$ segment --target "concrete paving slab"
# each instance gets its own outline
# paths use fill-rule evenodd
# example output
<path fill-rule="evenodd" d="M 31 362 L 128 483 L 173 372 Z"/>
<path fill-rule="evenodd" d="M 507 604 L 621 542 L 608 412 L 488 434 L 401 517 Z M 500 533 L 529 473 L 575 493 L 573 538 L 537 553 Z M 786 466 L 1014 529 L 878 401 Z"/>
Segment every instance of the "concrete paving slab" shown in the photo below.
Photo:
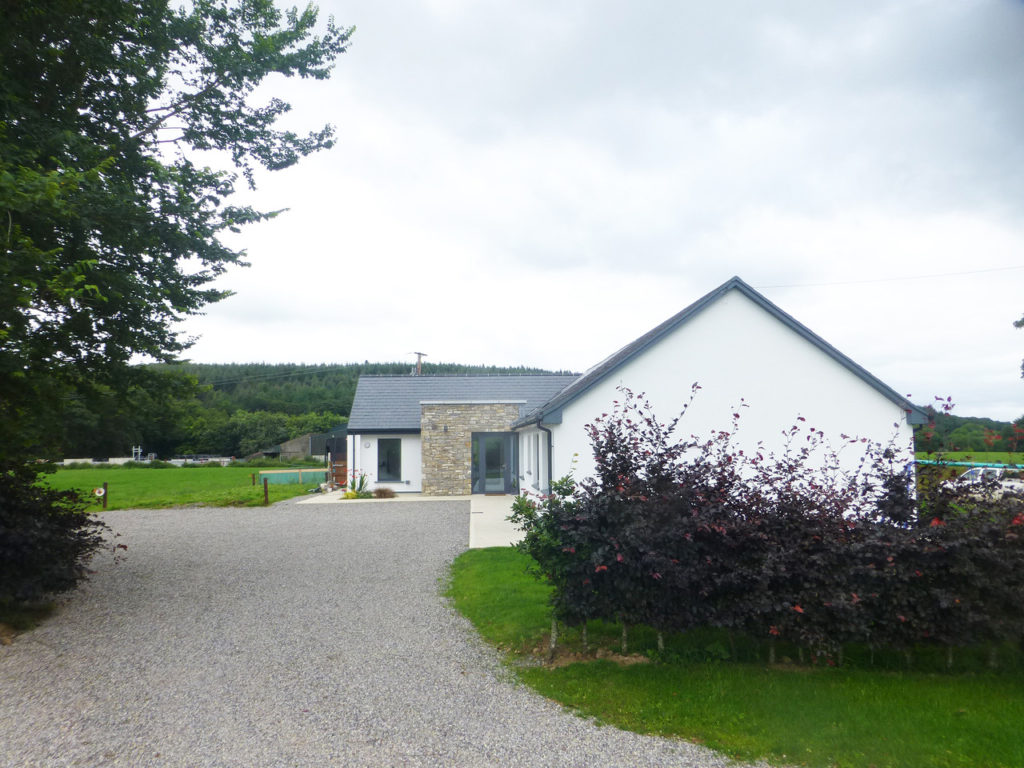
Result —
<path fill-rule="evenodd" d="M 523 538 L 520 532 L 506 519 L 511 512 L 511 506 L 515 497 L 511 495 L 486 495 L 476 494 L 471 497 L 470 533 L 469 548 L 478 548 L 515 545 Z"/>
<path fill-rule="evenodd" d="M 397 494 L 393 499 L 343 499 L 344 490 L 339 489 L 327 493 L 313 494 L 294 503 L 302 505 L 335 505 L 339 508 L 356 508 L 362 505 L 406 503 L 412 502 L 423 503 L 438 503 L 469 502 L 471 510 L 469 532 L 469 548 L 481 548 L 497 546 L 511 546 L 519 542 L 523 535 L 506 519 L 511 512 L 511 506 L 515 497 L 511 495 L 482 495 L 441 497 L 437 496 L 425 496 L 419 493 L 409 493 Z"/>
<path fill-rule="evenodd" d="M 345 489 L 339 489 L 325 493 L 312 494 L 296 502 L 300 504 L 342 504 L 347 505 L 370 504 L 384 504 L 398 502 L 443 502 L 447 503 L 461 501 L 470 501 L 470 496 L 425 496 L 419 492 L 409 493 L 398 493 L 394 498 L 386 499 L 344 499 Z"/>

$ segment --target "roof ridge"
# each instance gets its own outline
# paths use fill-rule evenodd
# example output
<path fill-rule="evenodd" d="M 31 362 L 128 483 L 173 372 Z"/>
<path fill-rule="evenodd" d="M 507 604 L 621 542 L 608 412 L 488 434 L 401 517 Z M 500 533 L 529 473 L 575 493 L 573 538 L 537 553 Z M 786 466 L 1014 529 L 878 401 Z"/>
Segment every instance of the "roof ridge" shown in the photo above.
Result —
<path fill-rule="evenodd" d="M 651 329 L 607 356 L 546 402 L 518 420 L 515 425 L 521 426 L 539 419 L 547 412 L 553 412 L 575 399 L 629 360 L 635 357 L 704 310 L 731 290 L 737 290 L 748 299 L 872 387 L 894 402 L 919 412 L 920 408 L 901 395 L 805 325 L 793 317 L 740 278 L 734 276 Z"/>

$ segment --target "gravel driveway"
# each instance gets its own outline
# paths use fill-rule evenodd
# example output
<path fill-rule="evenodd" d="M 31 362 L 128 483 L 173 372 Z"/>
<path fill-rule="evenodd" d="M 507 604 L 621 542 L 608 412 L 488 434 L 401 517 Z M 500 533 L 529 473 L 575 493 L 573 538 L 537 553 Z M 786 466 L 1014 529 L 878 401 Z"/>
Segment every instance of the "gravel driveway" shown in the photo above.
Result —
<path fill-rule="evenodd" d="M 120 564 L 105 553 L 96 558 L 94 575 L 45 626 L 0 649 L 0 765 L 11 766 L 714 766 L 732 764 L 701 747 L 594 726 L 510 681 L 498 658 L 438 594 L 448 563 L 466 547 L 469 524 L 468 502 L 329 506 L 285 503 L 264 509 L 182 509 L 109 512 L 105 518 L 129 548 Z"/>

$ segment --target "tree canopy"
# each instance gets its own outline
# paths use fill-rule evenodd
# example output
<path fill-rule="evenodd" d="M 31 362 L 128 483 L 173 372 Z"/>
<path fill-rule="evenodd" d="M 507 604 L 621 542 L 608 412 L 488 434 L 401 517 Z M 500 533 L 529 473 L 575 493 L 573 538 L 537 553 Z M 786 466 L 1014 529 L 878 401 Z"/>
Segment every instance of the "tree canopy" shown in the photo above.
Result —
<path fill-rule="evenodd" d="M 325 79 L 353 31 L 337 27 L 332 19 L 320 26 L 315 6 L 281 12 L 270 0 L 194 0 L 177 10 L 164 0 L 37 0 L 31 3 L 5 3 L 0 14 L 0 229 L 5 257 L 0 261 L 0 434 L 0 459 L 42 450 L 56 433 L 62 407 L 101 388 L 124 390 L 153 371 L 128 364 L 135 359 L 171 360 L 190 344 L 175 329 L 173 322 L 229 295 L 210 284 L 230 266 L 244 263 L 244 252 L 224 245 L 222 235 L 275 214 L 230 204 L 240 176 L 253 186 L 255 169 L 280 170 L 335 142 L 330 125 L 302 136 L 275 126 L 290 105 L 278 98 L 254 105 L 254 89 L 272 74 Z M 203 165 L 200 155 L 231 170 Z"/>
<path fill-rule="evenodd" d="M 160 400 L 160 394 L 189 389 L 189 378 L 159 375 L 134 360 L 170 361 L 190 344 L 174 327 L 174 322 L 228 295 L 210 284 L 230 266 L 243 263 L 244 253 L 225 244 L 221 236 L 274 214 L 230 203 L 240 175 L 253 187 L 256 167 L 279 170 L 335 142 L 329 125 L 304 137 L 274 126 L 290 105 L 277 98 L 255 105 L 253 90 L 271 74 L 325 79 L 352 33 L 329 20 L 318 34 L 316 7 L 280 12 L 270 0 L 191 0 L 175 9 L 165 0 L 35 0 L 0 4 L 0 386 L 0 561 L 4 563 L 0 602 L 37 599 L 50 592 L 70 589 L 84 574 L 87 557 L 103 541 L 97 522 L 83 513 L 74 493 L 55 494 L 36 485 L 38 467 L 27 462 L 59 446 L 66 423 L 91 419 L 110 427 L 109 417 Z"/>

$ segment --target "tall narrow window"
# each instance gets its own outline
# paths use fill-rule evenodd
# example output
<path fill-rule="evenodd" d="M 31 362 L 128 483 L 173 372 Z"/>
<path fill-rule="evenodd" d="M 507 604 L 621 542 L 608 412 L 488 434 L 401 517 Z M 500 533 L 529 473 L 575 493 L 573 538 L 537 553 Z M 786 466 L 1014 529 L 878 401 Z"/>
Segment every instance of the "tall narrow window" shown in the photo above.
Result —
<path fill-rule="evenodd" d="M 540 435 L 535 433 L 532 437 L 532 484 L 534 488 L 539 490 L 541 482 L 540 473 Z"/>
<path fill-rule="evenodd" d="M 378 464 L 377 481 L 382 482 L 401 482 L 401 438 L 382 438 L 378 442 Z"/>

